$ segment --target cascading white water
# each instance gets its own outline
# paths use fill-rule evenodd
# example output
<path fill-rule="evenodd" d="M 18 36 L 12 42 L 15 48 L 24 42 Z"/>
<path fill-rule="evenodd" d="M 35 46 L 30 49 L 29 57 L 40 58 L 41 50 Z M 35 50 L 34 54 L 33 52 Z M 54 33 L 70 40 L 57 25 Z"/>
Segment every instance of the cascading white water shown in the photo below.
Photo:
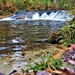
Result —
<path fill-rule="evenodd" d="M 36 13 L 34 14 L 32 19 L 35 20 L 39 19 L 39 15 L 40 14 Z"/>
<path fill-rule="evenodd" d="M 51 12 L 47 14 L 47 12 L 41 12 L 41 16 L 39 12 L 19 12 L 16 14 L 12 16 L 6 18 L 0 19 L 0 21 L 4 21 L 13 20 L 17 20 L 17 16 L 19 19 L 20 20 L 49 20 L 62 21 L 70 21 L 75 17 L 73 15 L 69 14 L 68 15 L 68 11 L 63 10 L 60 10 L 56 11 L 51 11 Z M 26 16 L 22 19 L 20 19 L 21 15 L 25 15 Z M 49 11 L 48 10 L 48 12 L 49 12 Z"/>

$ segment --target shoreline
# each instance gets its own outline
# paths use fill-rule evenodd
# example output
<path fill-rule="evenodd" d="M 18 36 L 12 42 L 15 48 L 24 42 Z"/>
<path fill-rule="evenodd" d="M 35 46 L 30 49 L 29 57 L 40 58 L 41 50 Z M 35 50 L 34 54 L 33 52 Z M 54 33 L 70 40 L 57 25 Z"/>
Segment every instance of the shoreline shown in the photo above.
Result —
<path fill-rule="evenodd" d="M 25 69 L 26 68 L 26 66 L 28 64 L 28 62 L 30 63 L 31 62 L 35 61 L 35 59 L 36 59 L 45 53 L 45 52 L 51 52 L 57 50 L 54 54 L 53 58 L 57 58 L 60 57 L 60 54 L 62 54 L 64 51 L 67 50 L 67 47 L 65 45 L 62 44 L 62 45 L 57 45 L 56 43 L 55 45 L 48 46 L 45 49 L 42 49 L 42 48 L 34 48 L 34 49 L 30 49 L 29 51 L 18 51 L 11 54 L 8 54 L 8 55 L 4 56 L 2 58 L 0 58 L 0 64 L 1 64 L 1 68 L 0 68 L 1 69 L 0 72 L 3 72 L 8 75 L 10 72 L 14 70 L 17 70 L 18 72 L 21 72 L 21 68 Z M 25 55 L 23 56 L 20 54 L 25 53 Z M 58 52 L 60 52 L 58 53 Z M 2 68 L 2 69 L 1 68 Z"/>
<path fill-rule="evenodd" d="M 0 15 L 0 19 L 8 17 L 14 15 L 14 13 L 12 14 L 4 15 Z"/>

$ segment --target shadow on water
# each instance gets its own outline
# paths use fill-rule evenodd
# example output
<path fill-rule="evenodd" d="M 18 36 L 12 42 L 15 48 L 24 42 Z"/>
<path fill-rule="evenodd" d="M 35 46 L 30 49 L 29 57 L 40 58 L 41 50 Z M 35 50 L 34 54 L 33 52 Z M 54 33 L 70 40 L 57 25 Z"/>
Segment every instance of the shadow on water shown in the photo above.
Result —
<path fill-rule="evenodd" d="M 24 46 L 29 43 L 36 42 L 40 39 L 48 39 L 50 35 L 50 33 L 54 31 L 58 31 L 66 22 L 60 21 L 50 21 L 46 20 L 42 21 L 44 20 L 39 21 L 35 20 L 37 21 L 30 21 L 20 20 L 17 20 L 13 21 L 7 21 L 3 22 L 5 21 L 0 22 L 0 51 L 2 54 L 2 50 L 4 54 L 6 52 L 4 51 L 9 52 L 14 51 L 23 50 Z"/>

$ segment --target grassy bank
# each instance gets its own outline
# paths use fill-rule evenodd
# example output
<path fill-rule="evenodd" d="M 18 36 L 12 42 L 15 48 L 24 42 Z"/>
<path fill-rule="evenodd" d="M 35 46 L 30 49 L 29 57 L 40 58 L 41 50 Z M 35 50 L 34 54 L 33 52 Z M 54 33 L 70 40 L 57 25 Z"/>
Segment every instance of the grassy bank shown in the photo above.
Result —
<path fill-rule="evenodd" d="M 64 0 L 66 1 L 62 0 L 56 0 L 56 3 L 55 0 L 42 0 L 44 1 L 40 0 L 34 0 L 36 1 L 32 0 L 21 0 L 23 1 L 19 0 L 0 0 L 0 15 L 6 15 L 10 14 L 15 13 L 21 10 L 30 11 L 44 10 L 56 10 L 60 9 L 69 10 L 73 10 L 75 8 L 75 4 L 74 0 L 69 1 L 71 0 Z"/>

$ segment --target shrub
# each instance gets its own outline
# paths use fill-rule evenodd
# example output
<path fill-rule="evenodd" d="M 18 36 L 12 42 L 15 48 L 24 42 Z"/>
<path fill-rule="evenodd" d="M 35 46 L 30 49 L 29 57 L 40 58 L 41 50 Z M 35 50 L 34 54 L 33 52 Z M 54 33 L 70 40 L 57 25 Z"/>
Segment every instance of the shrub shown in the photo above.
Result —
<path fill-rule="evenodd" d="M 64 41 L 64 45 L 65 43 L 68 47 L 71 43 L 75 43 L 75 23 L 73 22 L 71 22 L 69 23 L 63 27 L 61 29 L 62 36 Z"/>

